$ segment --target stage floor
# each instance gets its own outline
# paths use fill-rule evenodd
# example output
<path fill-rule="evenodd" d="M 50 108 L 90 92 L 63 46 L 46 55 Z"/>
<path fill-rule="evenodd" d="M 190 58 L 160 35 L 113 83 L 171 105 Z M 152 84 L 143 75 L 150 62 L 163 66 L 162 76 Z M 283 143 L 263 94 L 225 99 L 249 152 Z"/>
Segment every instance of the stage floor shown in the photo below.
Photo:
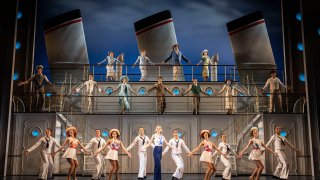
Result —
<path fill-rule="evenodd" d="M 2 178 L 0 176 L 0 179 L 7 180 L 36 180 L 37 178 L 37 176 L 9 176 Z M 204 174 L 186 174 L 183 180 L 202 180 L 204 176 Z M 318 178 L 310 176 L 289 176 L 289 179 L 292 180 L 307 180 L 318 179 Z M 120 176 L 121 180 L 133 180 L 137 179 L 136 176 L 136 174 L 123 174 L 121 175 Z M 238 177 L 233 176 L 232 179 L 241 180 L 245 180 L 249 179 L 249 176 L 236 176 Z M 162 177 L 163 180 L 171 180 L 172 175 L 170 174 L 163 174 Z M 259 179 L 262 180 L 270 180 L 275 179 L 271 176 L 263 176 Z M 65 180 L 66 178 L 66 176 L 56 176 L 52 179 L 57 180 Z M 77 179 L 80 180 L 87 180 L 92 178 L 89 176 L 81 177 L 83 176 L 78 176 Z M 153 175 L 148 175 L 147 180 L 153 180 Z M 221 175 L 217 177 L 213 177 L 210 179 L 222 179 Z M 107 180 L 107 177 L 103 177 L 100 179 L 104 180 Z"/>

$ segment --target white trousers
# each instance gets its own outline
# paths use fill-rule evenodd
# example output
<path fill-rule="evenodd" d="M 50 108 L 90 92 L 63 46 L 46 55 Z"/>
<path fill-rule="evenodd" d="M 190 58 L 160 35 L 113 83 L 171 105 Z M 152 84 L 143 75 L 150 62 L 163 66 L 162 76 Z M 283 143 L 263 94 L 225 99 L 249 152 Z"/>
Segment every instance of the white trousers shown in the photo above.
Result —
<path fill-rule="evenodd" d="M 146 177 L 146 173 L 147 157 L 147 152 L 145 151 L 140 151 L 138 152 L 139 160 L 139 169 L 138 178 L 144 178 L 145 175 Z"/>
<path fill-rule="evenodd" d="M 277 158 L 278 164 L 274 173 L 274 176 L 276 176 L 282 179 L 288 179 L 289 171 L 289 167 L 286 156 L 285 155 L 283 151 L 284 150 L 275 150 L 275 152 L 278 156 Z"/>
<path fill-rule="evenodd" d="M 220 159 L 221 161 L 225 167 L 225 169 L 222 174 L 224 180 L 225 179 L 231 179 L 231 164 L 229 160 L 230 159 L 228 159 L 223 156 L 222 155 Z"/>
<path fill-rule="evenodd" d="M 52 176 L 54 164 L 53 161 L 51 154 L 40 152 L 41 162 L 40 170 L 38 179 L 44 179 L 51 178 Z"/>
<path fill-rule="evenodd" d="M 95 157 L 93 155 L 93 157 L 95 161 L 95 169 L 93 175 L 92 174 L 92 179 L 100 179 L 102 173 L 103 167 L 102 169 L 103 163 L 103 155 L 99 154 L 99 155 Z"/>
<path fill-rule="evenodd" d="M 179 81 L 179 79 L 181 71 L 181 67 L 179 66 L 173 66 L 173 81 Z"/>
<path fill-rule="evenodd" d="M 141 76 L 140 81 L 145 81 L 147 74 L 146 66 L 140 66 L 140 68 Z"/>
<path fill-rule="evenodd" d="M 177 167 L 176 166 L 176 171 L 174 172 L 173 177 L 175 177 L 179 179 L 181 179 L 183 176 L 184 168 L 184 164 L 183 160 L 181 156 L 181 154 L 172 154 L 172 158 L 175 163 Z"/>

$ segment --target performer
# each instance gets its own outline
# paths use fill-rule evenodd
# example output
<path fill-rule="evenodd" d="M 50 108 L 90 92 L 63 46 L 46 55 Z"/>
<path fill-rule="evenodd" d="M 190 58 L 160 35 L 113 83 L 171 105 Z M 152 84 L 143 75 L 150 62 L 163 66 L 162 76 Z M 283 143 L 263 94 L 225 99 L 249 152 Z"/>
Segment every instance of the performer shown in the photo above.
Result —
<path fill-rule="evenodd" d="M 187 59 L 179 49 L 179 45 L 178 44 L 174 44 L 176 45 L 173 45 L 173 50 L 169 56 L 169 57 L 165 59 L 162 63 L 164 64 L 165 63 L 171 59 L 173 68 L 173 81 L 179 81 L 179 79 L 181 72 L 181 60 L 184 60 L 186 63 L 191 64 L 191 61 Z"/>
<path fill-rule="evenodd" d="M 38 179 L 50 179 L 54 177 L 52 177 L 54 165 L 53 160 L 51 155 L 53 146 L 57 146 L 59 148 L 61 147 L 57 141 L 51 136 L 52 132 L 53 131 L 49 128 L 46 128 L 45 132 L 45 136 L 39 139 L 36 144 L 35 144 L 30 148 L 25 151 L 26 156 L 27 155 L 41 145 L 40 155 L 41 161 L 40 170 L 39 174 Z"/>
<path fill-rule="evenodd" d="M 208 94 L 204 91 L 203 90 L 199 84 L 198 85 L 198 80 L 195 78 L 193 78 L 193 82 L 189 87 L 182 95 L 184 95 L 188 93 L 190 91 L 192 91 L 193 97 L 193 114 L 199 114 L 200 100 L 200 92 L 208 96 L 210 95 Z"/>
<path fill-rule="evenodd" d="M 274 128 L 275 133 L 270 139 L 268 143 L 265 145 L 268 147 L 272 144 L 274 145 L 274 149 L 276 154 L 278 155 L 277 160 L 278 160 L 278 164 L 275 171 L 273 175 L 277 178 L 284 179 L 288 179 L 289 171 L 289 167 L 288 162 L 286 156 L 284 152 L 285 146 L 286 144 L 294 150 L 299 154 L 300 154 L 300 151 L 293 146 L 285 137 L 281 137 L 280 134 L 282 130 L 282 127 L 280 126 L 275 126 L 275 130 Z"/>
<path fill-rule="evenodd" d="M 98 63 L 98 65 L 100 65 L 105 62 L 107 62 L 106 71 L 106 81 L 110 80 L 109 79 L 109 77 L 112 82 L 115 78 L 115 73 L 114 66 L 115 62 L 117 62 L 121 64 L 125 64 L 123 63 L 114 57 L 114 53 L 111 51 L 109 51 L 107 57 L 105 59 Z"/>
<path fill-rule="evenodd" d="M 211 60 L 208 54 L 208 50 L 206 48 L 201 54 L 201 58 L 200 62 L 197 65 L 197 66 L 201 64 L 203 65 L 202 68 L 203 69 L 202 72 L 202 76 L 205 82 L 206 80 L 207 82 L 209 75 L 209 65 L 213 65 L 212 58 Z"/>
<path fill-rule="evenodd" d="M 218 95 L 225 91 L 226 91 L 225 98 L 225 107 L 228 111 L 227 110 L 227 114 L 232 114 L 235 109 L 236 109 L 235 104 L 233 97 L 236 93 L 234 92 L 238 92 L 245 93 L 239 89 L 233 85 L 232 86 L 232 82 L 229 78 L 228 80 L 227 78 L 226 83 L 221 90 L 217 93 L 216 94 Z"/>
<path fill-rule="evenodd" d="M 111 94 L 119 90 L 120 88 L 119 97 L 119 103 L 121 107 L 121 114 L 124 114 L 126 110 L 129 111 L 130 109 L 130 98 L 131 96 L 130 91 L 137 96 L 140 96 L 135 92 L 133 91 L 131 87 L 128 83 L 129 80 L 127 76 L 122 76 L 120 79 L 121 83 L 118 86 Z"/>
<path fill-rule="evenodd" d="M 130 157 L 131 157 L 131 155 L 126 149 L 122 142 L 119 140 L 118 139 L 120 136 L 120 131 L 117 129 L 111 129 L 110 132 L 110 138 L 104 146 L 98 150 L 97 151 L 94 156 L 98 156 L 99 153 L 107 147 L 110 146 L 110 148 L 105 158 L 106 159 L 108 159 L 112 167 L 111 171 L 110 169 L 109 178 L 107 179 L 112 180 L 113 173 L 115 173 L 115 179 L 119 180 L 119 167 L 118 156 L 118 152 L 120 148 L 121 147 L 124 152 Z"/>
<path fill-rule="evenodd" d="M 163 79 L 162 76 L 159 76 L 158 78 L 158 82 L 151 88 L 146 92 L 148 93 L 154 89 L 156 90 L 157 102 L 157 110 L 158 114 L 163 114 L 165 110 L 166 105 L 165 98 L 165 91 L 169 92 L 171 95 L 175 96 L 162 82 Z"/>
<path fill-rule="evenodd" d="M 249 179 L 251 180 L 256 179 L 254 180 L 259 180 L 259 178 L 264 168 L 264 166 L 261 160 L 262 153 L 263 151 L 262 147 L 263 147 L 272 153 L 277 156 L 277 154 L 275 153 L 262 142 L 259 138 L 259 129 L 256 127 L 252 127 L 251 130 L 251 135 L 252 139 L 250 139 L 246 147 L 241 151 L 239 155 L 242 156 L 243 156 L 243 154 L 249 147 L 251 144 L 253 147 L 253 148 L 248 158 L 250 160 L 254 161 L 256 165 L 256 167 Z M 253 177 L 257 176 L 256 177 L 256 178 Z"/>
<path fill-rule="evenodd" d="M 142 50 L 140 53 L 140 57 L 139 55 L 136 61 L 133 66 L 134 67 L 139 61 L 141 76 L 140 81 L 145 81 L 145 79 L 147 75 L 147 66 L 146 66 L 148 63 L 154 65 L 146 55 L 145 57 L 146 51 L 147 50 Z"/>
<path fill-rule="evenodd" d="M 270 88 L 269 105 L 269 113 L 270 113 L 274 112 L 275 102 L 274 98 L 276 98 L 278 101 L 280 112 L 282 112 L 282 105 L 281 88 L 280 89 L 281 85 L 283 87 L 286 89 L 287 87 L 282 83 L 280 79 L 276 77 L 276 71 L 274 70 L 273 69 L 270 73 L 271 76 L 267 81 L 265 85 L 261 90 L 262 93 L 265 90 L 269 84 L 270 86 L 269 90 Z"/>
<path fill-rule="evenodd" d="M 175 147 L 175 149 L 172 149 L 171 153 L 173 161 L 174 161 L 177 167 L 176 170 L 173 175 L 172 179 L 182 179 L 183 177 L 184 168 L 184 164 L 183 160 L 181 156 L 182 152 L 181 147 L 182 146 L 187 153 L 190 153 L 190 151 L 183 140 L 179 138 L 178 133 L 178 129 L 174 129 L 173 132 L 173 138 L 169 140 L 169 144 L 173 147 Z M 163 152 L 162 155 L 163 157 L 168 150 L 169 150 L 169 146 L 167 146 Z"/>
<path fill-rule="evenodd" d="M 202 162 L 206 164 L 207 166 L 207 170 L 205 175 L 204 180 L 209 180 L 216 170 L 214 163 L 214 160 L 212 154 L 213 149 L 214 149 L 219 153 L 224 156 L 226 156 L 226 154 L 225 154 L 218 149 L 214 144 L 213 142 L 209 141 L 209 139 L 211 136 L 209 130 L 202 130 L 200 134 L 200 136 L 203 140 L 204 139 L 198 146 L 198 147 L 191 151 L 189 155 L 188 153 L 188 156 L 192 156 L 195 152 L 199 151 L 202 146 L 204 147 L 204 150 L 200 157 L 200 162 Z"/>
<path fill-rule="evenodd" d="M 237 158 L 241 157 L 237 155 L 237 154 L 227 142 L 227 138 L 225 134 L 222 134 L 221 137 L 222 141 L 223 142 L 219 143 L 218 148 L 219 149 L 223 152 L 222 153 L 226 154 L 226 156 L 221 156 L 220 159 L 224 166 L 226 167 L 222 174 L 222 178 L 225 179 L 231 179 L 231 163 L 229 159 L 231 151 L 236 157 Z M 216 156 L 214 155 L 218 152 L 215 152 L 213 156 Z"/>
<path fill-rule="evenodd" d="M 96 129 L 95 131 L 96 135 L 95 137 L 91 139 L 89 143 L 85 146 L 85 148 L 88 152 L 89 149 L 91 149 L 91 155 L 93 156 L 95 163 L 95 169 L 92 176 L 92 179 L 100 179 L 101 177 L 103 161 L 103 157 L 102 154 L 98 153 L 96 157 L 95 154 L 101 147 L 102 147 L 106 144 L 105 140 L 101 137 L 101 131 L 100 129 Z"/>
<path fill-rule="evenodd" d="M 33 84 L 33 109 L 37 112 L 42 112 L 44 108 L 45 92 L 44 85 L 44 81 L 46 81 L 50 86 L 54 86 L 42 72 L 44 67 L 41 65 L 37 65 L 36 68 L 37 70 L 37 74 L 33 75 L 32 77 L 25 81 L 21 82 L 18 83 L 18 86 L 21 86 L 30 83 L 32 80 Z"/>
<path fill-rule="evenodd" d="M 85 93 L 86 97 L 85 108 L 85 113 L 92 113 L 92 104 L 93 100 L 94 88 L 98 88 L 98 90 L 101 94 L 102 91 L 100 87 L 98 86 L 96 81 L 94 81 L 93 74 L 94 73 L 90 73 L 89 76 L 89 80 L 84 82 L 81 86 L 75 89 L 77 93 L 85 86 L 86 88 Z"/>
<path fill-rule="evenodd" d="M 145 145 L 147 145 L 150 141 L 149 137 L 145 135 L 145 129 L 142 127 L 140 127 L 139 130 L 139 134 L 130 145 L 127 149 L 127 151 L 130 151 L 138 142 L 138 147 L 139 165 L 139 169 L 138 178 L 139 180 L 142 179 L 146 178 L 146 174 L 147 158 L 147 154 Z"/>
<path fill-rule="evenodd" d="M 216 81 L 214 82 L 218 81 L 218 69 L 219 55 L 217 52 L 212 58 L 213 66 L 211 66 L 211 81 Z"/>
<path fill-rule="evenodd" d="M 162 147 L 163 143 L 164 143 L 171 148 L 173 148 L 166 140 L 162 133 L 163 133 L 162 127 L 159 125 L 157 125 L 155 130 L 155 134 L 152 135 L 151 139 L 147 145 L 146 144 L 146 148 L 150 146 L 153 141 L 154 145 L 153 155 L 154 159 L 154 180 L 161 180 L 161 167 L 162 151 Z"/>
<path fill-rule="evenodd" d="M 74 127 L 70 127 L 66 129 L 66 133 L 67 137 L 65 141 L 61 147 L 55 152 L 54 151 L 53 156 L 57 153 L 62 150 L 62 148 L 66 145 L 68 145 L 68 147 L 62 157 L 66 158 L 66 159 L 70 165 L 69 172 L 68 170 L 67 180 L 70 180 L 72 173 L 73 175 L 73 179 L 77 180 L 76 175 L 76 170 L 79 165 L 76 155 L 77 151 L 76 149 L 78 145 L 87 153 L 87 151 L 77 138 L 78 130 Z"/>

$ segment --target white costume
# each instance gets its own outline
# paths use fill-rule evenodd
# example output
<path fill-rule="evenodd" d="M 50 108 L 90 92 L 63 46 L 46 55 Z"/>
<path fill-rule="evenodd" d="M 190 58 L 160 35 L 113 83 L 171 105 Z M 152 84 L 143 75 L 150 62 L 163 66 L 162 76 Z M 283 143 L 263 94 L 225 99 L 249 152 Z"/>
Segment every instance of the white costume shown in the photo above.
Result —
<path fill-rule="evenodd" d="M 121 145 L 120 143 L 116 143 L 114 139 L 113 141 L 110 145 L 110 148 L 105 158 L 106 159 L 110 160 L 114 160 L 118 161 L 118 152 Z"/>
<path fill-rule="evenodd" d="M 250 160 L 261 160 L 262 152 L 262 146 L 261 148 L 262 143 L 260 139 L 252 139 L 253 144 L 252 142 L 252 144 L 253 148 L 248 158 Z"/>
<path fill-rule="evenodd" d="M 282 110 L 282 100 L 280 86 L 281 86 L 285 88 L 287 87 L 281 82 L 279 78 L 275 77 L 275 78 L 272 77 L 268 79 L 265 85 L 262 89 L 264 90 L 269 85 L 270 85 L 270 89 L 269 104 L 269 112 L 273 112 L 274 106 L 274 97 L 278 98 L 279 105 L 280 109 L 281 112 Z"/>
<path fill-rule="evenodd" d="M 209 142 L 204 145 L 204 150 L 201 155 L 199 160 L 201 161 L 199 162 L 203 162 L 214 163 L 214 160 L 212 154 L 213 149 L 212 144 L 213 143 L 209 143 Z"/>
<path fill-rule="evenodd" d="M 226 91 L 225 98 L 225 108 L 228 110 L 233 109 L 231 110 L 236 110 L 236 108 L 233 97 L 234 96 L 236 95 L 236 91 L 239 92 L 244 93 L 239 89 L 237 88 L 232 85 L 225 84 L 222 89 L 217 93 L 220 94 L 225 91 Z"/>
<path fill-rule="evenodd" d="M 92 176 L 92 179 L 100 179 L 102 171 L 103 160 L 103 156 L 100 153 L 96 156 L 93 155 L 98 151 L 98 149 L 105 146 L 106 142 L 103 138 L 93 137 L 90 141 L 85 147 L 86 150 L 91 149 L 91 153 L 93 158 L 94 158 L 95 162 L 95 170 Z"/>
<path fill-rule="evenodd" d="M 41 145 L 40 155 L 41 159 L 41 163 L 40 170 L 38 178 L 41 179 L 53 178 L 52 177 L 53 169 L 54 165 L 53 160 L 51 154 L 53 152 L 52 149 L 54 145 L 58 147 L 59 148 L 61 147 L 53 137 L 41 137 L 37 142 L 37 143 L 27 150 L 27 152 L 31 152 L 39 146 Z"/>
<path fill-rule="evenodd" d="M 141 74 L 140 82 L 141 81 L 145 81 L 145 79 L 147 75 L 146 65 L 149 63 L 153 65 L 153 64 L 148 57 L 144 56 L 138 56 L 138 57 L 135 63 L 134 62 L 134 67 L 139 61 L 139 65 L 141 66 L 139 66 Z"/>
<path fill-rule="evenodd" d="M 183 160 L 181 156 L 182 152 L 181 145 L 187 153 L 190 153 L 190 151 L 183 140 L 179 138 L 177 141 L 175 138 L 173 138 L 168 142 L 173 148 L 171 154 L 172 152 L 172 158 L 175 163 L 177 167 L 175 173 L 174 171 L 173 177 L 180 179 L 183 177 L 184 168 L 184 164 Z M 163 152 L 164 155 L 169 149 L 169 146 L 167 146 Z"/>
<path fill-rule="evenodd" d="M 92 111 L 92 108 L 91 108 L 93 100 L 92 101 L 93 97 L 92 97 L 94 94 L 94 88 L 97 87 L 97 82 L 96 82 L 92 80 L 87 80 L 89 81 L 85 81 L 80 87 L 76 89 L 78 91 L 85 86 L 86 87 L 85 92 L 86 97 L 85 108 L 85 112 L 87 112 L 87 113 Z M 98 90 L 101 92 L 101 89 Z"/>
<path fill-rule="evenodd" d="M 106 80 L 109 77 L 115 78 L 115 76 L 114 63 L 117 62 L 121 64 L 122 64 L 119 60 L 113 57 L 107 56 L 104 60 L 98 63 L 98 65 L 103 64 L 101 63 L 107 62 L 106 69 L 107 71 L 106 76 Z"/>
<path fill-rule="evenodd" d="M 139 165 L 139 169 L 138 178 L 144 178 L 146 175 L 147 157 L 147 154 L 145 146 L 146 145 L 149 143 L 150 139 L 149 140 L 148 136 L 137 136 L 130 146 L 126 149 L 129 151 L 138 143 L 138 147 Z"/>
<path fill-rule="evenodd" d="M 236 154 L 236 153 L 231 147 L 228 143 L 221 142 L 218 147 L 218 149 L 220 149 L 222 153 L 227 155 L 227 157 L 223 156 L 220 157 L 220 159 L 224 166 L 226 166 L 226 167 L 222 174 L 224 180 L 225 179 L 231 179 L 231 164 L 229 160 L 229 154 L 232 152 L 235 156 Z M 215 154 L 217 153 L 216 151 Z"/>
<path fill-rule="evenodd" d="M 80 140 L 75 139 L 71 142 L 69 141 L 68 147 L 66 151 L 65 152 L 62 157 L 66 158 L 67 159 L 72 159 L 77 161 L 77 156 L 76 158 L 77 152 L 76 148 L 77 148 L 79 141 Z"/>
<path fill-rule="evenodd" d="M 293 147 L 293 145 L 288 141 L 287 141 L 285 137 L 282 137 L 276 134 L 274 134 L 270 139 L 266 146 L 268 146 L 272 143 L 274 144 L 274 148 L 275 152 L 278 156 L 277 158 L 278 162 L 278 164 L 274 173 L 274 176 L 276 176 L 282 179 L 288 179 L 289 171 L 289 167 L 287 159 L 284 152 L 285 145 L 286 143 L 290 146 Z"/>

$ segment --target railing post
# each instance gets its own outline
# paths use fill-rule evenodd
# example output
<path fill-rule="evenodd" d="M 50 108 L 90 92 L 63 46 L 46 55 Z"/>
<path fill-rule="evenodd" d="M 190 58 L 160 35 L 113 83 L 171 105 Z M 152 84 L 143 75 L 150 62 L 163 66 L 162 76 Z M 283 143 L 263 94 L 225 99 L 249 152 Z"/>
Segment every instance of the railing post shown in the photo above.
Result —
<path fill-rule="evenodd" d="M 193 79 L 194 75 L 194 66 L 192 64 L 192 78 L 190 79 Z"/>
<path fill-rule="evenodd" d="M 233 72 L 234 71 L 233 77 L 234 75 L 234 81 L 236 81 L 236 76 L 235 69 L 235 65 L 234 68 Z"/>
<path fill-rule="evenodd" d="M 158 65 L 158 76 L 161 76 L 161 67 L 162 66 Z"/>
<path fill-rule="evenodd" d="M 225 65 L 225 82 L 227 79 L 227 75 L 226 70 L 227 72 L 227 67 Z"/>
<path fill-rule="evenodd" d="M 247 74 L 247 85 L 248 95 L 250 93 L 249 86 L 249 78 Z"/>
<path fill-rule="evenodd" d="M 127 64 L 126 67 L 126 75 L 127 77 L 128 66 Z"/>

